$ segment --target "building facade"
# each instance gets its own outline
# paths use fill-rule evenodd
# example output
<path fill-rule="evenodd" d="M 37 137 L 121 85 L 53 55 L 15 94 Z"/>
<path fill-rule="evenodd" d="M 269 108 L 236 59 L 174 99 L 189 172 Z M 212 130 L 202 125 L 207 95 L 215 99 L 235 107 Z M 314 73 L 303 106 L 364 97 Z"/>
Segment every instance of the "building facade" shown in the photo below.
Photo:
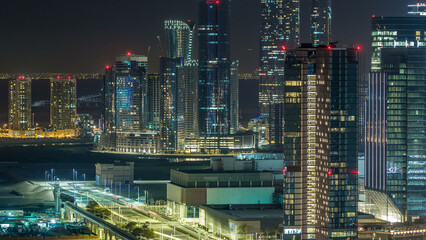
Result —
<path fill-rule="evenodd" d="M 76 127 L 75 122 L 77 118 L 77 81 L 70 76 L 64 77 L 59 76 L 56 78 L 52 78 L 50 81 L 50 124 L 53 129 L 72 129 Z"/>
<path fill-rule="evenodd" d="M 169 152 L 173 152 L 177 150 L 178 138 L 178 120 L 183 121 L 183 112 L 177 110 L 183 110 L 177 105 L 181 102 L 178 95 L 182 95 L 181 84 L 181 79 L 178 78 L 178 69 L 183 66 L 183 58 L 169 59 L 171 58 L 160 58 L 160 85 L 161 89 L 160 106 L 160 134 L 163 151 Z"/>
<path fill-rule="evenodd" d="M 111 187 L 111 191 L 115 186 L 119 185 L 124 187 L 124 186 L 128 184 L 133 184 L 134 178 L 134 162 L 128 162 L 122 163 L 119 161 L 115 161 L 114 163 L 108 164 L 95 163 L 96 173 L 96 184 L 106 187 Z"/>
<path fill-rule="evenodd" d="M 403 17 L 372 17 L 372 64 L 366 110 L 365 163 L 366 178 L 365 183 L 367 189 L 385 192 L 391 200 L 399 209 L 404 216 L 403 221 L 411 222 L 426 216 L 426 206 L 425 202 L 426 196 L 422 188 L 426 183 L 424 176 L 426 172 L 425 165 L 425 154 L 424 123 L 423 112 L 425 112 L 424 96 L 425 78 L 424 62 L 426 58 L 426 17 L 419 15 L 414 15 Z"/>
<path fill-rule="evenodd" d="M 166 20 L 164 23 L 165 34 L 166 40 L 166 57 L 171 59 L 178 58 L 182 58 L 185 60 L 192 60 L 193 43 L 195 24 L 189 20 L 185 22 L 177 20 Z"/>
<path fill-rule="evenodd" d="M 284 53 L 286 49 L 293 49 L 300 45 L 300 0 L 290 0 L 286 1 L 280 0 L 261 0 L 261 23 L 260 42 L 259 89 L 259 100 L 261 115 L 268 115 L 268 105 L 272 103 L 282 103 L 284 75 Z"/>
<path fill-rule="evenodd" d="M 199 83 L 198 87 L 199 105 L 199 126 L 200 134 L 207 135 L 221 135 L 230 133 L 231 87 L 230 31 L 230 10 L 231 0 L 198 0 L 199 14 L 198 43 L 198 49 Z"/>
<path fill-rule="evenodd" d="M 231 65 L 231 95 L 230 116 L 230 132 L 232 133 L 236 133 L 239 129 L 239 119 L 240 115 L 239 114 L 239 61 L 233 61 Z"/>
<path fill-rule="evenodd" d="M 117 56 L 115 66 L 107 66 L 104 78 L 103 95 L 104 93 L 104 114 L 103 112 L 104 122 L 103 136 L 104 142 L 103 147 L 112 150 L 116 150 L 116 138 L 118 133 L 127 133 L 140 132 L 146 129 L 147 122 L 146 99 L 146 83 L 145 81 L 147 65 L 147 57 L 142 55 L 137 55 L 130 53 Z"/>
<path fill-rule="evenodd" d="M 286 74 L 284 108 L 285 129 L 284 142 L 284 239 L 357 239 L 357 203 L 358 199 L 357 184 L 358 179 L 357 134 L 357 93 L 358 71 L 358 54 L 356 49 L 332 48 L 322 47 L 316 48 L 311 45 L 302 45 L 286 63 Z"/>
<path fill-rule="evenodd" d="M 152 130 L 156 131 L 160 131 L 160 118 L 161 96 L 161 87 L 160 74 L 147 74 L 146 95 L 146 107 L 147 115 L 146 128 Z"/>
<path fill-rule="evenodd" d="M 311 41 L 314 46 L 324 45 L 328 45 L 331 40 L 331 19 L 332 15 L 331 4 L 331 0 L 311 0 Z"/>
<path fill-rule="evenodd" d="M 8 111 L 9 109 L 8 120 L 8 128 L 11 130 L 28 130 L 33 126 L 32 121 L 32 113 L 31 106 L 32 108 L 31 87 L 31 80 L 23 76 L 19 76 L 18 78 L 9 81 L 9 89 L 8 93 L 9 97 L 9 104 Z"/>

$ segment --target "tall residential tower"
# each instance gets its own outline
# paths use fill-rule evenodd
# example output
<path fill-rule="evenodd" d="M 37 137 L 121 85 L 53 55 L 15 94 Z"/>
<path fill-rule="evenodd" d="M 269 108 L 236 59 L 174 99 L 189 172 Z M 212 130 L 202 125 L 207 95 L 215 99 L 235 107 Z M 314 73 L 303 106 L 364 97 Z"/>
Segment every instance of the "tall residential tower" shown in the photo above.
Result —
<path fill-rule="evenodd" d="M 9 104 L 8 127 L 11 130 L 26 130 L 32 127 L 32 113 L 31 108 L 32 104 L 31 99 L 31 80 L 23 76 L 19 76 L 19 77 L 13 80 L 9 81 Z"/>
<path fill-rule="evenodd" d="M 57 129 L 71 129 L 75 128 L 75 123 L 77 116 L 77 85 L 76 79 L 69 76 L 63 77 L 59 76 L 56 78 L 52 78 L 50 81 L 50 124 L 52 128 Z"/>

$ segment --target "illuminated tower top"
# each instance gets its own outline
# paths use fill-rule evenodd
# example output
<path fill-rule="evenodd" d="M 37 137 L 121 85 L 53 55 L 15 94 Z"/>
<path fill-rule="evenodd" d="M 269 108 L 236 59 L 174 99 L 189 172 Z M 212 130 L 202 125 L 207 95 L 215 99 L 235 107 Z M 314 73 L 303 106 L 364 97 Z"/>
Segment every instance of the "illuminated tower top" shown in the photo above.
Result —
<path fill-rule="evenodd" d="M 166 20 L 164 23 L 166 42 L 166 51 L 167 49 L 166 56 L 169 58 L 183 58 L 186 60 L 190 60 L 192 57 L 193 40 L 194 28 L 195 24 L 189 20 L 185 22 L 177 20 Z"/>
<path fill-rule="evenodd" d="M 408 5 L 408 15 L 421 16 L 426 16 L 426 4 L 424 3 L 418 3 L 416 4 Z"/>
<path fill-rule="evenodd" d="M 331 17 L 332 13 L 331 6 L 331 0 L 311 0 L 311 41 L 315 46 L 322 45 L 328 45 L 331 39 Z"/>

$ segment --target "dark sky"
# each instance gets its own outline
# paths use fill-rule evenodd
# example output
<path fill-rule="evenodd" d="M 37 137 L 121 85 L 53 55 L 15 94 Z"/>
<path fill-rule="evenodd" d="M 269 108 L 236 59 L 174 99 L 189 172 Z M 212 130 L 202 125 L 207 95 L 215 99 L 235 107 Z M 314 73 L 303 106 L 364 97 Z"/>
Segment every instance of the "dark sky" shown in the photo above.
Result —
<path fill-rule="evenodd" d="M 163 20 L 172 18 L 185 20 L 190 19 L 197 20 L 197 0 L 0 0 L 0 72 L 100 72 L 105 65 L 112 63 L 115 55 L 129 51 L 139 54 L 146 54 L 151 45 L 150 71 L 156 71 L 159 48 L 156 36 L 162 36 Z M 368 51 L 370 28 L 370 19 L 372 14 L 379 15 L 404 15 L 406 11 L 406 5 L 418 1 L 404 0 L 333 0 L 333 39 L 345 43 L 360 43 Z M 260 0 L 232 0 L 232 22 L 231 31 L 232 41 L 231 46 L 232 58 L 240 60 L 241 72 L 247 72 L 255 70 L 258 66 L 258 44 L 260 12 Z M 309 7 L 308 0 L 302 0 L 302 40 L 307 41 L 306 13 Z"/>

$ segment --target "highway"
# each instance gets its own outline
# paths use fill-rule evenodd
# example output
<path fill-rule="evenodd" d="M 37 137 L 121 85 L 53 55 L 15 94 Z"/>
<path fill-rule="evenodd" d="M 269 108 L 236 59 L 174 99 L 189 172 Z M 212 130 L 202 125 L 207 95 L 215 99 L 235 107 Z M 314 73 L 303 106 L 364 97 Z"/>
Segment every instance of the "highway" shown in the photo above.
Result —
<path fill-rule="evenodd" d="M 121 196 L 101 191 L 94 187 L 93 185 L 85 183 L 62 182 L 58 184 L 62 187 L 62 192 L 71 196 L 75 196 L 77 203 L 83 206 L 88 203 L 86 202 L 92 200 L 97 202 L 101 205 L 110 209 L 112 213 L 108 221 L 112 223 L 119 222 L 125 224 L 129 222 L 136 222 L 140 224 L 148 224 L 158 234 L 160 239 L 186 240 L 215 239 L 219 239 L 201 229 L 180 223 L 163 216 L 158 213 L 148 209 L 146 205 L 138 201 Z"/>

